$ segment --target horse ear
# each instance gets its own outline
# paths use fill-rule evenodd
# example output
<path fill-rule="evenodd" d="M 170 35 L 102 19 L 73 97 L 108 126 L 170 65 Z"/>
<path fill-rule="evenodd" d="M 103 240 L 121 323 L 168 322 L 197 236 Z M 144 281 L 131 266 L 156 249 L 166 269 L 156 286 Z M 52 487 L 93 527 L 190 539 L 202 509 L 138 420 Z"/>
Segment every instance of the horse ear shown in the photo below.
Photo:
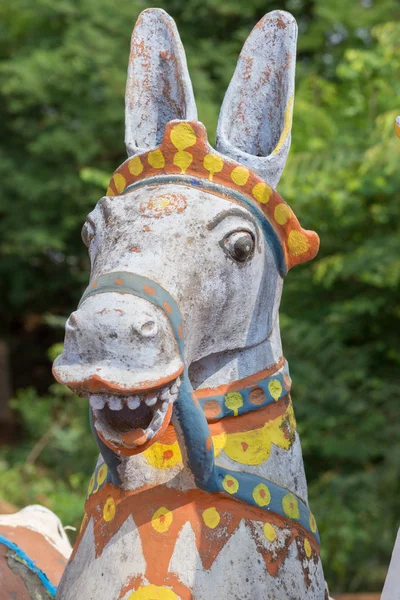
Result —
<path fill-rule="evenodd" d="M 187 67 L 185 53 L 174 20 L 162 9 L 148 9 L 140 14 L 132 35 L 125 100 L 125 140 L 128 156 L 153 148 L 161 142 L 166 123 L 173 119 L 190 120 L 197 120 L 197 113 L 192 86 Z"/>
<path fill-rule="evenodd" d="M 217 150 L 251 168 L 266 180 L 272 187 L 276 187 L 284 168 L 290 147 L 294 89 L 297 31 L 297 25 L 293 16 L 285 11 L 273 11 L 264 16 L 250 34 L 241 52 L 236 69 L 223 101 L 217 128 Z"/>

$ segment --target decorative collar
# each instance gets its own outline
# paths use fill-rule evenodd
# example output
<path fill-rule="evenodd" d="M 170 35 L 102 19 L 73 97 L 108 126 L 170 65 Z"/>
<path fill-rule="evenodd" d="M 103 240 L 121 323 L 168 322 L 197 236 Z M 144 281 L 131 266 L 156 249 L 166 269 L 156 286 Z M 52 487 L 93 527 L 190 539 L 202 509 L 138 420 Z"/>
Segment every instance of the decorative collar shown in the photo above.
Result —
<path fill-rule="evenodd" d="M 280 270 L 283 275 L 295 265 L 313 259 L 319 250 L 319 236 L 314 232 L 303 229 L 293 212 L 279 194 L 268 185 L 257 173 L 218 153 L 209 145 L 206 130 L 202 122 L 175 121 L 166 124 L 163 141 L 159 147 L 126 160 L 114 173 L 107 191 L 106 196 L 116 196 L 128 193 L 137 187 L 167 183 L 180 184 L 200 188 L 219 196 L 243 204 L 268 223 L 278 251 L 278 262 Z"/>
<path fill-rule="evenodd" d="M 278 401 L 285 396 L 290 393 L 291 383 L 288 364 L 283 357 L 279 363 L 270 368 L 238 381 L 212 389 L 197 390 L 194 394 L 207 417 L 208 423 L 227 417 L 238 416 L 261 409 Z"/>

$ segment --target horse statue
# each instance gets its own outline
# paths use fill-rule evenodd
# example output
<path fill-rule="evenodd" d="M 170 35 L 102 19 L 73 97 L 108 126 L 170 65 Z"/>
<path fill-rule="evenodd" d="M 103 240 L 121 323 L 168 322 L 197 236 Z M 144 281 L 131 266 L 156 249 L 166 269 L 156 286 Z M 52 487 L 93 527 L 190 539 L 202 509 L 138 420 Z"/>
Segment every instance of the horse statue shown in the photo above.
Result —
<path fill-rule="evenodd" d="M 54 361 L 54 377 L 89 402 L 93 435 L 101 453 L 89 485 L 81 530 L 57 592 L 56 600 L 246 600 L 326 600 L 328 596 L 319 554 L 320 542 L 316 522 L 309 508 L 301 448 L 290 395 L 291 381 L 281 345 L 278 313 L 284 276 L 291 267 L 314 258 L 319 248 L 318 234 L 303 229 L 292 211 L 275 190 L 287 159 L 291 137 L 297 28 L 294 18 L 283 10 L 269 13 L 258 23 L 246 41 L 222 105 L 215 150 L 209 145 L 205 128 L 199 121 L 182 45 L 174 21 L 161 9 L 148 9 L 140 15 L 132 35 L 126 94 L 126 144 L 128 159 L 114 172 L 106 194 L 88 216 L 81 235 L 92 260 L 90 282 L 75 312 L 67 319 L 64 352 Z"/>

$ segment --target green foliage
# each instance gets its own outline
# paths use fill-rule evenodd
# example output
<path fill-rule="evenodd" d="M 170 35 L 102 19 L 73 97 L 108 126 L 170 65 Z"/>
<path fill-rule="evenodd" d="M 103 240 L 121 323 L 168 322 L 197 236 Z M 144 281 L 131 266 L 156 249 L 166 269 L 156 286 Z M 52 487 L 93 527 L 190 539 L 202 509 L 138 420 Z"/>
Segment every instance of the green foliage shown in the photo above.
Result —
<path fill-rule="evenodd" d="M 17 396 L 12 402 L 12 406 L 20 418 L 24 428 L 24 437 L 17 447 L 1 447 L 0 452 L 0 498 L 21 507 L 38 502 L 44 504 L 58 514 L 64 524 L 79 528 L 83 512 L 84 493 L 96 461 L 97 449 L 90 430 L 87 403 L 76 397 L 64 386 L 52 384 L 48 396 L 40 397 L 34 388 L 26 388 L 18 392 Z"/>
<path fill-rule="evenodd" d="M 286 279 L 282 310 L 283 339 L 294 382 L 293 394 L 310 486 L 310 501 L 321 528 L 325 573 L 333 591 L 381 590 L 400 515 L 398 503 L 400 349 L 399 345 L 400 213 L 400 141 L 394 137 L 393 122 L 400 109 L 400 9 L 397 0 L 314 0 L 282 0 L 280 7 L 294 12 L 300 28 L 297 84 L 292 151 L 279 189 L 306 227 L 315 229 L 321 237 L 321 253 L 311 264 L 295 268 Z M 0 201 L 0 276 L 4 291 L 0 297 L 3 335 L 15 350 L 15 387 L 24 378 L 17 349 L 27 336 L 25 324 L 33 311 L 50 330 L 48 344 L 62 341 L 62 321 L 76 305 L 88 275 L 87 257 L 79 236 L 82 223 L 106 187 L 108 176 L 123 159 L 123 99 L 130 32 L 138 13 L 149 5 L 145 0 L 59 0 L 15 0 L 0 6 L 0 107 L 0 175 L 3 182 Z M 66 523 L 78 525 L 85 489 L 96 453 L 88 425 L 87 405 L 55 384 L 45 396 L 31 388 L 19 391 L 14 405 L 24 429 L 19 444 L 0 450 L 0 494 L 20 506 L 38 501 L 51 507 Z M 240 48 L 255 21 L 278 4 L 269 0 L 186 0 L 159 0 L 177 21 L 186 50 L 200 115 L 213 137 L 221 99 L 232 75 Z"/>

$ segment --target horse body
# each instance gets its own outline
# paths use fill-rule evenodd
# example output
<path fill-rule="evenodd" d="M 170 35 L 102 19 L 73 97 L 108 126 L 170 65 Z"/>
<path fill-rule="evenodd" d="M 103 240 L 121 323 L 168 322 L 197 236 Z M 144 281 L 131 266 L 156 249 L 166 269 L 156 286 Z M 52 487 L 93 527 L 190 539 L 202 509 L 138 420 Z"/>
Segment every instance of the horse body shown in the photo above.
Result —
<path fill-rule="evenodd" d="M 100 600 L 193 600 L 234 598 L 258 600 L 323 600 L 327 597 L 320 558 L 317 526 L 309 509 L 301 449 L 290 396 L 290 376 L 282 354 L 278 314 L 284 275 L 291 266 L 312 258 L 318 250 L 318 236 L 302 229 L 293 213 L 275 190 L 290 144 L 296 26 L 292 16 L 279 11 L 266 16 L 249 36 L 224 103 L 218 130 L 217 152 L 209 145 L 203 124 L 198 123 L 181 43 L 172 20 L 161 10 L 142 12 L 133 34 L 127 90 L 126 142 L 129 158 L 114 174 L 106 195 L 88 217 L 82 235 L 91 255 L 91 280 L 78 308 L 67 321 L 64 353 L 55 361 L 54 376 L 90 402 L 93 434 L 102 453 L 89 486 L 81 532 L 57 593 L 57 600 L 93 599 Z"/>

